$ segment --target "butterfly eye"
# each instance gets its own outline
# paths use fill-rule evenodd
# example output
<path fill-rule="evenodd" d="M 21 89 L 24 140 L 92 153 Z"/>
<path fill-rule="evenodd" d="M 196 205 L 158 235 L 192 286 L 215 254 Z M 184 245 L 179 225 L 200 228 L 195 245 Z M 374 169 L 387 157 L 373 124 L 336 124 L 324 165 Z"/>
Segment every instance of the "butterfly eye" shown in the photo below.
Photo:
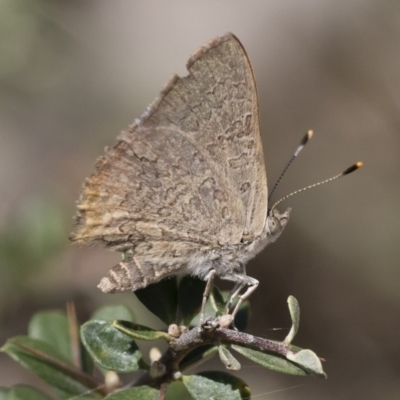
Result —
<path fill-rule="evenodd" d="M 281 225 L 279 221 L 276 217 L 270 216 L 268 218 L 268 223 L 269 231 L 272 236 L 274 236 L 280 233 L 282 229 Z"/>

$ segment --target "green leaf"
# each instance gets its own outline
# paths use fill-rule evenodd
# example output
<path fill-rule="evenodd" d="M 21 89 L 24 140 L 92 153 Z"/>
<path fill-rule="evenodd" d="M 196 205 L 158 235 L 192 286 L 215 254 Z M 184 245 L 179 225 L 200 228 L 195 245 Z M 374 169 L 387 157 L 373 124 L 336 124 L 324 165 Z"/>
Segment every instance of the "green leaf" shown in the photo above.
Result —
<path fill-rule="evenodd" d="M 114 327 L 112 322 L 106 321 L 87 321 L 81 328 L 81 338 L 86 348 L 98 365 L 105 369 L 120 372 L 129 372 L 136 371 L 140 369 L 144 369 L 145 364 L 142 359 L 142 355 L 134 340 Z"/>
<path fill-rule="evenodd" d="M 190 323 L 195 316 L 200 312 L 204 290 L 207 283 L 193 276 L 185 275 L 181 280 L 179 284 L 178 293 L 178 301 L 180 313 L 183 320 L 183 325 L 189 326 Z"/>
<path fill-rule="evenodd" d="M 289 296 L 288 301 L 288 305 L 291 318 L 292 322 L 292 326 L 289 332 L 284 341 L 285 343 L 290 344 L 293 340 L 297 333 L 299 328 L 300 318 L 300 310 L 299 305 L 297 299 L 293 296 Z"/>
<path fill-rule="evenodd" d="M 0 388 L 0 400 L 53 400 L 48 396 L 34 388 L 27 385 L 16 385 L 8 389 L 4 388 Z"/>
<path fill-rule="evenodd" d="M 215 317 L 216 313 L 210 301 L 206 303 L 205 312 L 205 317 L 207 320 L 207 317 Z M 190 326 L 194 327 L 199 325 L 200 321 L 200 315 L 199 313 L 191 320 L 190 325 Z"/>
<path fill-rule="evenodd" d="M 159 390 L 146 386 L 140 386 L 130 389 L 119 391 L 108 396 L 104 399 L 109 400 L 159 400 Z"/>
<path fill-rule="evenodd" d="M 120 331 L 134 339 L 139 340 L 150 341 L 158 339 L 164 339 L 168 341 L 170 340 L 170 336 L 165 332 L 154 330 L 145 326 L 144 326 L 126 321 L 114 321 L 113 326 Z"/>
<path fill-rule="evenodd" d="M 308 349 L 304 349 L 296 353 L 289 353 L 286 358 L 299 365 L 311 374 L 316 375 L 320 377 L 326 378 L 327 377 L 324 371 L 320 360 L 316 354 L 312 351 Z"/>
<path fill-rule="evenodd" d="M 66 360 L 72 362 L 71 346 L 70 339 L 68 321 L 67 316 L 62 311 L 43 311 L 35 314 L 31 320 L 28 327 L 28 333 L 29 337 L 43 341 L 61 353 Z"/>
<path fill-rule="evenodd" d="M 195 400 L 226 399 L 232 400 L 249 399 L 250 397 L 250 390 L 246 383 L 234 376 L 224 372 L 214 371 L 210 371 L 194 375 L 182 377 L 183 382 L 186 387 Z"/>
<path fill-rule="evenodd" d="M 236 345 L 231 345 L 232 350 L 233 349 L 247 358 L 269 369 L 280 372 L 293 375 L 308 375 L 305 371 L 282 356 L 272 353 L 266 351 L 251 349 L 247 347 Z"/>
<path fill-rule="evenodd" d="M 181 380 L 177 380 L 170 383 L 168 386 L 166 394 L 166 400 L 193 400 L 193 398 L 190 394 Z"/>
<path fill-rule="evenodd" d="M 210 345 L 206 345 L 198 347 L 193 350 L 181 361 L 180 366 L 181 371 L 184 371 L 190 368 L 196 367 L 206 361 L 213 356 L 218 352 L 218 346 Z"/>
<path fill-rule="evenodd" d="M 133 314 L 129 308 L 123 305 L 107 305 L 102 307 L 101 307 L 95 311 L 92 315 L 90 319 L 93 320 L 103 320 L 112 322 L 117 319 L 119 319 L 134 322 L 135 318 Z M 99 368 L 103 374 L 106 374 L 109 369 L 103 368 L 98 364 Z M 86 348 L 85 350 L 86 354 L 87 352 Z"/>
<path fill-rule="evenodd" d="M 33 338 L 38 339 L 50 345 L 64 356 L 69 361 L 73 364 L 73 353 L 71 349 L 71 343 L 69 329 L 69 322 L 65 313 L 60 311 L 44 311 L 36 313 L 29 323 L 28 331 L 28 335 Z M 93 364 L 84 347 L 80 343 L 81 362 L 85 372 L 91 372 L 93 368 Z"/>
<path fill-rule="evenodd" d="M 142 289 L 136 290 L 134 293 L 145 306 L 150 311 L 166 324 L 169 325 L 176 322 L 177 308 L 178 304 L 177 299 L 178 296 L 177 291 L 177 277 L 169 277 L 154 284 L 152 284 Z"/>
<path fill-rule="evenodd" d="M 240 370 L 241 366 L 238 360 L 237 361 L 228 349 L 225 346 L 222 345 L 218 346 L 218 350 L 221 361 L 225 366 L 227 369 L 232 370 Z"/>
<path fill-rule="evenodd" d="M 218 315 L 222 315 L 226 314 L 226 299 L 228 299 L 231 293 L 227 291 L 221 291 L 214 285 L 212 291 L 210 295 L 210 302 L 214 310 Z M 237 314 L 236 314 L 234 323 L 236 328 L 240 331 L 245 331 L 249 321 L 250 317 L 250 302 L 246 299 L 241 305 Z M 205 315 L 209 315 L 207 306 Z"/>
<path fill-rule="evenodd" d="M 54 387 L 72 395 L 77 395 L 88 390 L 97 387 L 98 383 L 90 376 L 79 370 L 69 363 L 69 361 L 55 349 L 42 341 L 25 336 L 17 336 L 7 341 L 1 350 L 5 352 L 12 358 L 26 368 Z"/>
<path fill-rule="evenodd" d="M 210 302 L 215 312 L 216 312 L 217 316 L 226 314 L 226 302 L 223 295 L 218 288 L 217 288 L 214 284 L 211 292 L 210 295 Z"/>
<path fill-rule="evenodd" d="M 92 315 L 90 319 L 93 320 L 105 320 L 107 321 L 122 320 L 134 322 L 135 318 L 133 314 L 129 308 L 123 305 L 108 305 L 100 308 L 95 311 Z"/>
<path fill-rule="evenodd" d="M 246 299 L 240 306 L 238 312 L 235 317 L 234 323 L 236 327 L 238 330 L 244 332 L 247 327 L 250 317 L 250 302 Z"/>

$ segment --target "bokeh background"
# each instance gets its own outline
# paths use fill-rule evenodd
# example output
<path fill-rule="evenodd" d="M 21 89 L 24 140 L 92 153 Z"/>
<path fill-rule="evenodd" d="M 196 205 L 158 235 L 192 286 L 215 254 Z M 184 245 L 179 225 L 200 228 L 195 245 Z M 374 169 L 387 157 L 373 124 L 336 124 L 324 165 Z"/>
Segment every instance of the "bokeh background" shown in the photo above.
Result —
<path fill-rule="evenodd" d="M 95 285 L 119 256 L 100 249 L 74 249 L 67 242 L 79 188 L 84 178 L 92 172 L 95 159 L 102 154 L 104 146 L 114 144 L 115 136 L 144 111 L 173 73 L 185 74 L 185 61 L 196 48 L 215 36 L 231 30 L 243 41 L 252 62 L 258 85 L 262 134 L 269 181 L 272 185 L 306 129 L 313 128 L 316 135 L 278 189 L 277 198 L 291 191 L 330 176 L 361 159 L 366 165 L 360 172 L 286 201 L 293 208 L 291 220 L 282 237 L 248 265 L 248 272 L 262 283 L 251 299 L 253 312 L 249 332 L 263 337 L 284 338 L 290 325 L 285 299 L 291 294 L 298 298 L 303 313 L 296 344 L 315 350 L 326 362 L 327 381 L 280 375 L 242 360 L 243 368 L 237 374 L 248 382 L 256 399 L 400 399 L 400 271 L 400 207 L 400 5 L 399 1 L 289 0 L 250 1 L 228 0 L 211 1 L 99 0 L 93 1 L 0 0 L 0 343 L 12 335 L 25 333 L 30 316 L 39 309 L 64 308 L 67 300 L 74 300 L 82 320 L 101 304 L 125 303 L 142 312 L 131 294 L 112 296 L 101 295 Z M 0 385 L 28 382 L 42 388 L 40 381 L 0 353 Z M 147 322 L 159 328 L 159 320 Z"/>

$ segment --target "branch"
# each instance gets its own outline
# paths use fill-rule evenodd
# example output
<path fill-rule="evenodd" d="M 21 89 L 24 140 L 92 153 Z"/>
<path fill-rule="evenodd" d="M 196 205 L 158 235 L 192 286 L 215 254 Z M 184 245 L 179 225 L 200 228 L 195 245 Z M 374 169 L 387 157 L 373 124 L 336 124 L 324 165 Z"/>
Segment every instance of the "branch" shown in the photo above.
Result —
<path fill-rule="evenodd" d="M 286 357 L 287 353 L 295 353 L 288 343 L 274 341 L 254 336 L 249 334 L 226 328 L 227 324 L 223 319 L 226 315 L 221 317 L 208 318 L 203 324 L 188 331 L 184 329 L 180 329 L 174 324 L 169 327 L 169 332 L 173 331 L 176 335 L 171 337 L 168 350 L 164 354 L 159 361 L 153 363 L 151 370 L 142 376 L 133 386 L 137 386 L 152 382 L 156 379 L 162 382 L 169 382 L 180 378 L 181 374 L 179 367 L 180 362 L 192 351 L 198 347 L 211 344 L 218 345 L 222 343 L 227 344 L 235 344 L 243 346 L 251 346 L 261 350 L 269 351 Z"/>

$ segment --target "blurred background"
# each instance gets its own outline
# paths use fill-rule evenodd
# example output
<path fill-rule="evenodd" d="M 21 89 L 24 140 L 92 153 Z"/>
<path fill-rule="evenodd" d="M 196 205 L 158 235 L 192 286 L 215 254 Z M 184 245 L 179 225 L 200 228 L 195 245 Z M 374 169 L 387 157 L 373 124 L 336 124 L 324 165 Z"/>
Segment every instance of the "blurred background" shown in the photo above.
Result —
<path fill-rule="evenodd" d="M 105 145 L 113 145 L 116 135 L 141 114 L 174 73 L 186 75 L 185 62 L 195 49 L 217 35 L 231 31 L 241 39 L 252 62 L 258 86 L 262 134 L 270 188 L 306 130 L 315 129 L 315 137 L 287 175 L 275 198 L 339 172 L 360 159 L 366 166 L 353 175 L 288 200 L 282 208 L 292 206 L 292 218 L 282 237 L 248 265 L 248 273 L 261 282 L 251 299 L 252 317 L 248 333 L 282 340 L 291 326 L 285 299 L 292 294 L 301 302 L 302 318 L 295 344 L 315 350 L 326 362 L 327 381 L 282 375 L 242 361 L 242 370 L 236 373 L 250 385 L 254 399 L 400 399 L 400 351 L 398 330 L 400 326 L 400 217 L 399 213 L 400 129 L 400 7 L 399 1 L 286 0 L 254 1 L 225 0 L 213 1 L 100 0 L 94 1 L 0 0 L 0 342 L 15 334 L 25 334 L 30 317 L 40 309 L 64 309 L 67 300 L 74 300 L 82 322 L 101 304 L 118 303 L 129 304 L 140 317 L 141 311 L 132 294 L 102 295 L 95 285 L 120 256 L 101 249 L 76 249 L 67 244 L 76 201 L 83 179 L 90 174 Z M 0 387 L 18 383 L 43 384 L 7 357 L 0 353 Z M 159 328 L 159 320 L 145 322 Z M 218 361 L 212 368 L 221 368 Z"/>

